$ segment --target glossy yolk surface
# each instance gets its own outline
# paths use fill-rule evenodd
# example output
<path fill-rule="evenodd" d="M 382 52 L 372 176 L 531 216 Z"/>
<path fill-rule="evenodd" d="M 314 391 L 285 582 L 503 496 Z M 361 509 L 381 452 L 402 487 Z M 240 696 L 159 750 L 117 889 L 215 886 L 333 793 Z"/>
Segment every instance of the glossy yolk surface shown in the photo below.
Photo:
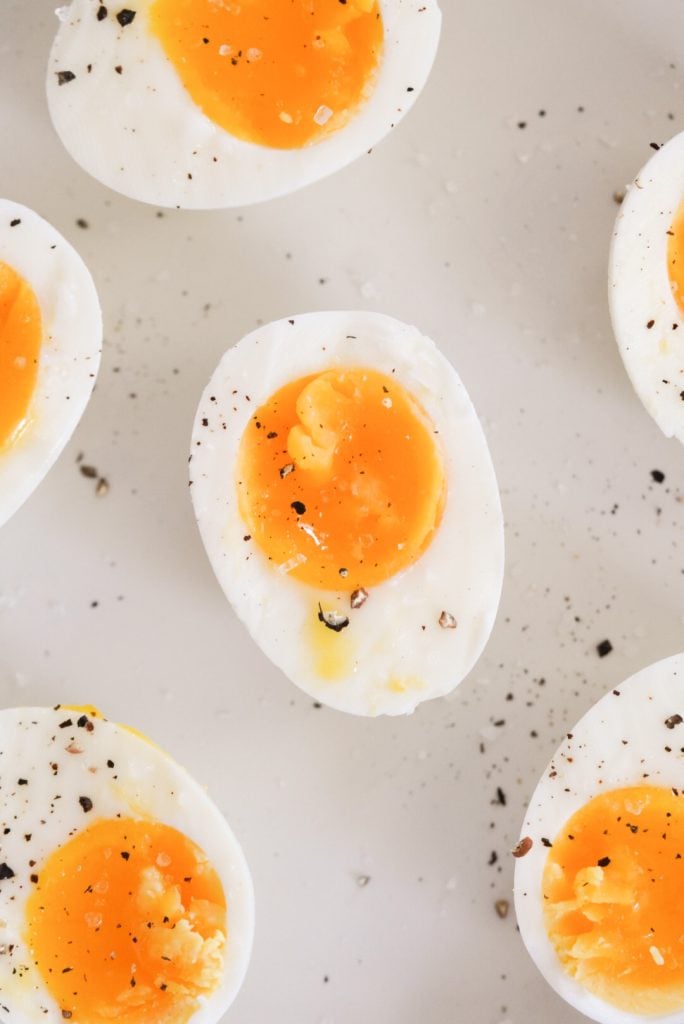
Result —
<path fill-rule="evenodd" d="M 41 312 L 32 287 L 11 267 L 0 260 L 0 451 L 12 443 L 26 424 L 29 414 L 29 407 L 36 383 L 42 335 Z"/>
<path fill-rule="evenodd" d="M 239 0 L 154 0 L 149 13 L 150 24 L 194 103 L 216 124 L 242 140 L 278 148 L 299 148 L 344 125 L 372 90 L 383 45 L 383 24 L 377 0 Z"/>
<path fill-rule="evenodd" d="M 311 585 L 331 590 L 352 590 L 375 585 L 411 565 L 429 543 L 441 515 L 445 494 L 445 478 L 434 430 L 418 403 L 396 380 L 369 369 L 339 369 L 296 380 L 276 392 L 251 418 L 241 440 L 238 476 L 239 504 L 248 532 L 277 569 Z"/>
<path fill-rule="evenodd" d="M 682 315 L 684 316 L 684 203 L 682 201 L 668 234 L 668 247 L 667 258 L 669 277 L 673 293 Z"/>
<path fill-rule="evenodd" d="M 78 1024 L 102 1024 L 120 1019 L 128 1024 L 184 1024 L 198 1007 L 198 999 L 211 993 L 221 979 L 226 929 L 226 904 L 221 882 L 203 852 L 189 839 L 168 825 L 145 821 L 114 819 L 97 821 L 54 851 L 43 865 L 37 867 L 38 881 L 27 903 L 27 942 L 47 989 L 62 1011 L 62 1016 Z"/>
<path fill-rule="evenodd" d="M 566 971 L 591 992 L 623 1010 L 639 1014 L 670 1013 L 684 1007 L 684 919 L 681 908 L 684 885 L 684 796 L 672 790 L 647 785 L 609 791 L 589 801 L 568 821 L 549 852 L 543 878 L 544 913 L 548 934 Z"/>

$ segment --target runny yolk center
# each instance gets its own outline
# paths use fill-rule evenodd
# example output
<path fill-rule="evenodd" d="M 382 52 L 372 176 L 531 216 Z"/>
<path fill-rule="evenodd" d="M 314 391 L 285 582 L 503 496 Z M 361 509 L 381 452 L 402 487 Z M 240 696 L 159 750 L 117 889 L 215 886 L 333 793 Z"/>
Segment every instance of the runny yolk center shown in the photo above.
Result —
<path fill-rule="evenodd" d="M 543 879 L 544 916 L 549 937 L 567 973 L 595 995 L 632 1014 L 666 1014 L 684 1008 L 684 921 L 680 910 L 684 885 L 684 797 L 669 789 L 644 785 L 609 791 L 590 800 L 565 825 L 548 853 Z"/>
<path fill-rule="evenodd" d="M 222 978 L 226 928 L 226 902 L 220 879 L 202 851 L 188 838 L 169 826 L 154 822 L 116 819 L 97 821 L 53 852 L 42 866 L 37 866 L 38 881 L 27 903 L 27 944 L 47 989 L 65 1017 L 75 1024 L 96 1024 L 125 1019 L 126 1024 L 184 1024 Z"/>
<path fill-rule="evenodd" d="M 684 316 L 684 200 L 680 205 L 668 235 L 668 243 L 667 260 L 669 276 L 672 290 L 682 316 Z"/>
<path fill-rule="evenodd" d="M 299 379 L 278 390 L 252 416 L 241 438 L 238 475 L 239 508 L 251 537 L 277 569 L 311 585 L 331 590 L 350 590 L 376 585 L 411 565 L 430 542 L 441 515 L 445 498 L 445 476 L 434 428 L 418 403 L 396 380 L 369 369 L 338 369 Z"/>
<path fill-rule="evenodd" d="M 154 0 L 149 13 L 150 25 L 192 99 L 211 120 L 239 139 L 276 148 L 299 148 L 345 125 L 372 91 L 383 47 L 383 23 L 377 0 Z"/>
<path fill-rule="evenodd" d="M 0 260 L 0 451 L 11 445 L 26 425 L 29 417 L 29 407 L 36 383 L 42 335 L 41 313 L 38 301 L 31 287 L 12 267 Z"/>

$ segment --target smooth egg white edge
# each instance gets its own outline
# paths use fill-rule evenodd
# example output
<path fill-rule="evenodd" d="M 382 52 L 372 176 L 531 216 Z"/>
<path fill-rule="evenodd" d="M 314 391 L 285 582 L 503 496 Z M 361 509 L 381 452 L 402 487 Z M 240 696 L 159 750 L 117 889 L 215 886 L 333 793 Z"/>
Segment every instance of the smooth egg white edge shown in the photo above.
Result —
<path fill-rule="evenodd" d="M 684 724 L 670 731 L 663 723 L 673 714 L 684 713 L 684 654 L 678 654 L 642 669 L 599 700 L 570 731 L 549 764 L 533 794 L 520 835 L 534 840 L 530 852 L 516 861 L 514 888 L 517 921 L 525 946 L 547 982 L 572 1006 L 601 1024 L 681 1024 L 683 1011 L 657 1016 L 628 1013 L 595 996 L 566 973 L 546 933 L 543 913 L 542 877 L 549 850 L 540 842 L 543 836 L 552 842 L 572 815 L 598 793 L 621 787 L 644 784 L 684 789 L 684 758 L 678 751 L 684 744 Z M 670 754 L 664 750 L 665 745 L 673 746 Z"/>
<path fill-rule="evenodd" d="M 0 945 L 16 945 L 12 957 L 0 957 L 0 1001 L 11 1009 L 7 1022 L 42 1020 L 49 1024 L 64 1024 L 56 1009 L 34 1016 L 28 1014 L 32 1005 L 24 988 L 32 988 L 47 1005 L 53 1003 L 35 968 L 20 982 L 10 972 L 28 952 L 22 936 L 25 929 L 22 899 L 8 900 L 7 896 L 19 892 L 27 895 L 33 887 L 28 878 L 31 870 L 39 871 L 42 862 L 74 833 L 96 822 L 98 818 L 122 814 L 137 818 L 146 817 L 170 825 L 187 835 L 206 853 L 221 880 L 227 900 L 228 928 L 223 977 L 217 989 L 204 999 L 191 1019 L 192 1024 L 215 1024 L 236 997 L 250 960 L 254 929 L 254 898 L 251 877 L 239 843 L 219 810 L 199 784 L 162 749 L 124 727 L 102 719 L 93 719 L 94 731 L 90 733 L 74 725 L 79 715 L 66 708 L 17 708 L 0 711 L 0 752 L 3 781 L 0 803 L 2 821 L 17 813 L 17 803 L 11 799 L 9 780 L 14 775 L 28 780 L 19 792 L 30 809 L 25 825 L 13 818 L 10 834 L 2 836 L 2 859 L 16 871 L 14 879 L 0 881 Z M 100 782 L 108 756 L 115 760 L 116 783 Z M 92 795 L 94 809 L 86 816 L 78 802 L 79 795 Z M 65 747 L 74 739 L 82 750 L 80 754 L 65 753 Z M 59 764 L 59 773 L 54 777 L 48 766 L 52 759 Z M 59 723 L 72 717 L 74 728 L 59 729 Z M 35 870 L 26 865 L 29 855 L 36 863 Z M 32 833 L 30 847 L 24 839 L 24 832 Z M 32 819 L 46 818 L 44 827 Z M 88 770 L 94 765 L 99 766 L 95 775 Z"/>
<path fill-rule="evenodd" d="M 436 54 L 441 26 L 441 13 L 436 0 L 380 0 L 386 33 L 384 55 L 373 92 L 347 125 L 318 143 L 293 150 L 274 149 L 236 139 L 205 116 L 192 101 L 158 40 L 146 29 L 146 12 L 152 0 L 138 0 L 135 21 L 121 29 L 110 10 L 108 19 L 98 23 L 93 0 L 73 0 L 58 31 L 48 61 L 47 100 L 54 127 L 70 155 L 99 182 L 134 199 L 155 205 L 193 209 L 225 208 L 251 204 L 286 194 L 341 169 L 376 145 L 410 110 L 427 80 Z M 70 71 L 77 77 L 59 86 L 58 71 Z"/>
<path fill-rule="evenodd" d="M 98 297 L 91 275 L 76 250 L 47 222 L 31 209 L 8 200 L 0 199 L 0 260 L 13 267 L 33 289 L 41 310 L 43 334 L 36 385 L 29 409 L 30 422 L 11 446 L 0 453 L 0 527 L 20 507 L 48 472 L 69 440 L 88 403 L 99 367 L 102 344 L 102 317 Z M 21 222 L 13 228 L 9 224 L 17 218 Z"/>
<path fill-rule="evenodd" d="M 664 434 L 684 442 L 684 401 L 681 396 L 684 391 L 684 319 L 672 293 L 667 267 L 667 233 L 684 198 L 684 132 L 676 136 L 654 153 L 628 188 L 616 220 L 609 260 L 609 307 L 615 335 L 624 364 L 638 397 Z"/>
<path fill-rule="evenodd" d="M 365 716 L 409 714 L 421 701 L 448 694 L 468 674 L 483 650 L 495 620 L 503 578 L 504 553 L 502 512 L 494 470 L 481 424 L 458 374 L 433 343 L 416 329 L 382 314 L 344 311 L 301 315 L 260 327 L 226 352 L 203 394 L 193 428 L 190 465 L 191 493 L 200 532 L 215 574 L 234 609 L 262 650 L 288 677 L 313 698 L 339 710 Z M 252 414 L 277 388 L 301 376 L 343 366 L 375 369 L 397 379 L 422 405 L 438 431 L 448 490 L 443 517 L 430 545 L 409 568 L 371 589 L 363 608 L 349 612 L 349 593 L 324 591 L 275 572 L 259 549 L 243 540 L 247 530 L 238 510 L 236 470 L 240 438 Z M 322 680 L 303 654 L 312 611 L 321 595 L 325 605 L 349 614 L 351 624 L 339 637 L 353 645 L 358 669 L 338 680 Z M 387 689 L 390 678 L 423 680 L 423 687 L 397 692 Z M 437 620 L 444 609 L 455 616 L 459 624 L 455 630 L 441 628 Z M 225 408 L 211 397 L 230 396 Z"/>

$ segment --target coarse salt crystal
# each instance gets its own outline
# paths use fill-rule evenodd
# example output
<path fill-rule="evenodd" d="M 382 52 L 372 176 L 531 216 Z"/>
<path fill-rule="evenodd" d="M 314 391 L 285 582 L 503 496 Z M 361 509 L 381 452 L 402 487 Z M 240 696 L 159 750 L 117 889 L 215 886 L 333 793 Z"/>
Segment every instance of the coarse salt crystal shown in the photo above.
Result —
<path fill-rule="evenodd" d="M 319 106 L 314 115 L 313 119 L 316 124 L 323 127 L 330 119 L 333 115 L 333 110 L 325 105 Z"/>

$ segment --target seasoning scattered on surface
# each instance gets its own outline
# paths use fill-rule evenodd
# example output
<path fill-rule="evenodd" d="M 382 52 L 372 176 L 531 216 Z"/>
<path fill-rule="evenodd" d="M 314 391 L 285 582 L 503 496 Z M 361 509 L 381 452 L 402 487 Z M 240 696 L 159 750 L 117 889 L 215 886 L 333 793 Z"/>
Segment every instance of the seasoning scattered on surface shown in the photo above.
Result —
<path fill-rule="evenodd" d="M 528 835 L 518 842 L 511 852 L 514 858 L 518 859 L 527 855 L 533 846 L 533 841 Z"/>
<path fill-rule="evenodd" d="M 509 910 L 509 901 L 505 899 L 497 899 L 494 904 L 496 913 L 499 918 L 504 919 L 507 917 Z"/>
<path fill-rule="evenodd" d="M 612 643 L 607 638 L 596 645 L 596 650 L 600 658 L 603 658 L 610 654 L 613 649 Z"/>
<path fill-rule="evenodd" d="M 439 617 L 439 626 L 445 629 L 457 629 L 457 619 L 450 613 L 443 610 Z"/>
<path fill-rule="evenodd" d="M 368 598 L 368 593 L 363 587 L 353 590 L 350 596 L 350 607 L 355 610 L 362 607 Z"/>

